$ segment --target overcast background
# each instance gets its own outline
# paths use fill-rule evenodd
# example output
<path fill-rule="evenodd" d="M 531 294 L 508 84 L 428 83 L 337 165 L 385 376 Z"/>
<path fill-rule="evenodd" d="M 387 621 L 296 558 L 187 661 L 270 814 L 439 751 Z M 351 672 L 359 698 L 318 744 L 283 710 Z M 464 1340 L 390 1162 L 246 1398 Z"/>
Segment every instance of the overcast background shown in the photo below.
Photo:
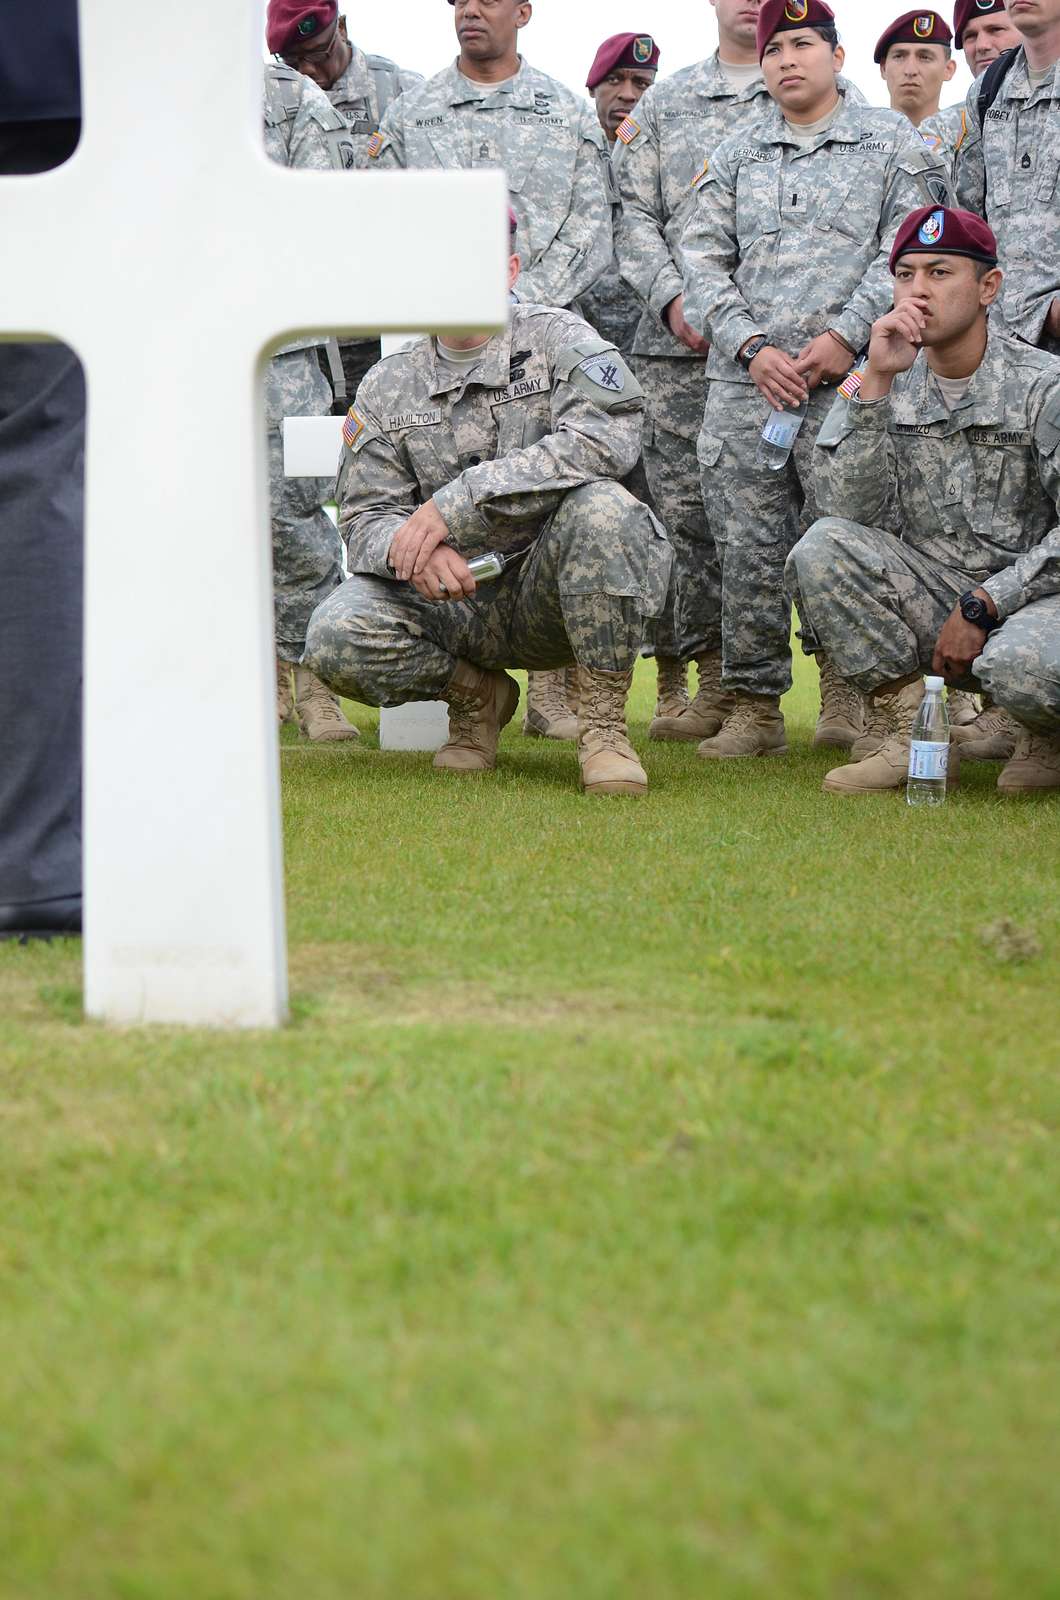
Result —
<path fill-rule="evenodd" d="M 712 53 L 718 43 L 713 9 L 706 0 L 538 0 L 531 21 L 521 35 L 522 54 L 535 66 L 584 94 L 584 81 L 597 48 L 604 38 L 623 31 L 651 32 L 661 49 L 660 76 L 669 74 Z M 388 5 L 363 7 L 350 1 L 345 7 L 350 37 L 363 49 L 391 57 L 400 65 L 431 76 L 454 58 L 456 51 L 452 6 L 445 0 L 391 0 Z M 847 71 L 873 104 L 887 104 L 886 93 L 872 58 L 874 44 L 888 23 L 909 8 L 900 0 L 831 0 L 848 57 Z M 942 103 L 946 106 L 962 99 L 971 80 L 960 53 L 957 76 L 944 88 Z M 941 8 L 948 21 L 953 19 L 948 5 Z"/>

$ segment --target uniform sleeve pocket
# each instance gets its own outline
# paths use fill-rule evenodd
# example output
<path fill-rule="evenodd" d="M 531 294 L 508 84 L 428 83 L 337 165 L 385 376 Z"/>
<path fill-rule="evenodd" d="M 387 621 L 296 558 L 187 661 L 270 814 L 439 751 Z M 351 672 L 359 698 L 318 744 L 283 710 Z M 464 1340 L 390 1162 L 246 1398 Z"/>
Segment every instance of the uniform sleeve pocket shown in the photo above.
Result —
<path fill-rule="evenodd" d="M 707 470 L 715 468 L 718 464 L 723 446 L 723 440 L 711 434 L 701 432 L 697 439 L 697 457 L 701 468 Z"/>

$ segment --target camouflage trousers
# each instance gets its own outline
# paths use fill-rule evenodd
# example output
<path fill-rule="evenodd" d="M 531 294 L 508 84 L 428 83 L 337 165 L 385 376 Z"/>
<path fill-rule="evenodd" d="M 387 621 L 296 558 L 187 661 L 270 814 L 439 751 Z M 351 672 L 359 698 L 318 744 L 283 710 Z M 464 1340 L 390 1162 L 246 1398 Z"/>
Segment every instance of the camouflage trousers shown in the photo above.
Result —
<path fill-rule="evenodd" d="M 937 635 L 962 594 L 987 580 L 989 572 L 967 572 L 939 563 L 887 531 L 830 516 L 817 521 L 790 553 L 787 578 L 801 617 L 806 649 L 823 648 L 843 677 L 865 693 L 930 667 Z M 1019 722 L 1054 730 L 1060 729 L 1060 595 L 1033 602 L 1012 615 L 989 636 L 965 686 L 984 690 Z"/>
<path fill-rule="evenodd" d="M 282 419 L 287 416 L 327 416 L 331 408 L 331 389 L 321 370 L 315 346 L 277 355 L 267 365 L 265 392 L 271 525 L 272 531 L 274 610 L 277 655 L 297 664 L 304 650 L 306 627 L 315 608 L 343 579 L 342 546 L 338 532 L 321 505 L 331 495 L 334 480 L 323 478 L 285 478 L 283 468 Z"/>
<path fill-rule="evenodd" d="M 664 525 L 674 549 L 675 581 L 672 595 L 655 628 L 656 653 L 686 660 L 702 652 L 721 648 L 721 582 L 719 562 L 704 508 L 695 442 L 702 426 L 705 390 L 705 363 L 698 359 L 639 356 L 632 363 L 646 397 L 643 464 L 653 506 Z"/>
<path fill-rule="evenodd" d="M 703 423 L 697 446 L 705 507 L 720 558 L 723 682 L 728 689 L 777 698 L 791 688 L 791 606 L 784 582 L 785 561 L 803 529 L 816 516 L 811 467 L 815 439 L 835 399 L 834 389 L 819 389 L 811 395 L 807 413 L 788 463 L 778 472 L 758 463 L 759 441 L 771 408 L 752 384 L 709 381 Z"/>
<path fill-rule="evenodd" d="M 362 703 L 384 706 L 441 698 L 459 658 L 487 668 L 519 667 L 543 671 L 576 662 L 603 671 L 625 671 L 635 663 L 649 619 L 661 611 L 669 585 L 672 550 L 656 517 L 616 482 L 598 481 L 569 492 L 551 516 L 521 564 L 479 589 L 473 599 L 441 604 L 425 600 L 408 584 L 369 575 L 352 576 L 313 614 L 304 662 L 332 688 Z"/>

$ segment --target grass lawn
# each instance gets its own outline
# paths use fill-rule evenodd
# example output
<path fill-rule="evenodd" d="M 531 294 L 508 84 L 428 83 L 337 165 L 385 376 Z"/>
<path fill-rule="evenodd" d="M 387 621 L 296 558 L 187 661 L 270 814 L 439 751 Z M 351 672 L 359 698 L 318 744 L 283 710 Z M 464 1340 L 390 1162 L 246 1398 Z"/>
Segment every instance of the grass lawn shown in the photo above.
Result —
<path fill-rule="evenodd" d="M 1057 996 L 1060 992 L 1060 799 L 1004 803 L 992 792 L 997 767 L 966 767 L 960 792 L 940 811 L 911 811 L 896 797 L 848 802 L 819 792 L 829 758 L 811 751 L 812 679 L 800 667 L 787 761 L 706 765 L 688 747 L 651 748 L 648 801 L 584 801 L 572 750 L 505 735 L 501 770 L 485 781 L 432 776 L 425 757 L 377 753 L 374 715 L 356 707 L 366 749 L 284 746 L 293 1026 L 280 1036 L 103 1030 L 81 1022 L 78 947 L 0 948 L 0 1596 L 5 1600 L 834 1600 L 1052 1600 L 1060 1595 Z M 632 714 L 640 741 L 650 712 L 652 671 L 642 667 Z"/>

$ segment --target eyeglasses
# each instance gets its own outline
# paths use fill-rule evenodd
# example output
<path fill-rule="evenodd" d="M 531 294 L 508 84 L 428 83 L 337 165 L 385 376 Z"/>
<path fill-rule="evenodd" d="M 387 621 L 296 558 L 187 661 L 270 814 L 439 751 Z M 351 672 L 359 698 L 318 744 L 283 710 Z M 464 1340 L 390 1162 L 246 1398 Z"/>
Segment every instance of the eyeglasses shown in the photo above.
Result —
<path fill-rule="evenodd" d="M 339 19 L 336 18 L 328 41 L 313 48 L 305 49 L 293 54 L 282 54 L 280 59 L 287 65 L 296 69 L 302 62 L 323 61 L 333 51 L 339 30 Z"/>

